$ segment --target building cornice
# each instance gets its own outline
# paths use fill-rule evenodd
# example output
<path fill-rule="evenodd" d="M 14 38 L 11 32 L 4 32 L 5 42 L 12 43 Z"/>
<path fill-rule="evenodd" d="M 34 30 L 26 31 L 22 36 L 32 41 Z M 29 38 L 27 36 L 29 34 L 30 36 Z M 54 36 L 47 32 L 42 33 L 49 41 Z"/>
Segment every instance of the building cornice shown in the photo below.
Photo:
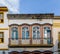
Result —
<path fill-rule="evenodd" d="M 60 19 L 60 16 L 54 16 L 54 19 Z"/>
<path fill-rule="evenodd" d="M 0 7 L 0 11 L 8 11 L 8 8 L 6 7 Z"/>
<path fill-rule="evenodd" d="M 54 18 L 54 14 L 9 14 L 7 15 L 8 19 L 47 19 Z"/>

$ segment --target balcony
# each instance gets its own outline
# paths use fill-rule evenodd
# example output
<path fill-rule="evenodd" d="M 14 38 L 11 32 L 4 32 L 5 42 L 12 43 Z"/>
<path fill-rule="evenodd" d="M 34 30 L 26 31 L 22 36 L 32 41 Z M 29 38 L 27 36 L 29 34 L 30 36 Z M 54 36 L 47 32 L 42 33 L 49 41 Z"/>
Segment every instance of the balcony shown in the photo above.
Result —
<path fill-rule="evenodd" d="M 15 39 L 9 38 L 9 47 L 52 47 L 53 45 L 53 43 L 51 39 L 46 39 L 44 38 L 45 39 L 38 38 L 40 39 L 29 39 L 31 38 L 27 39 Z M 48 40 L 49 40 L 49 41 L 48 42 Z"/>

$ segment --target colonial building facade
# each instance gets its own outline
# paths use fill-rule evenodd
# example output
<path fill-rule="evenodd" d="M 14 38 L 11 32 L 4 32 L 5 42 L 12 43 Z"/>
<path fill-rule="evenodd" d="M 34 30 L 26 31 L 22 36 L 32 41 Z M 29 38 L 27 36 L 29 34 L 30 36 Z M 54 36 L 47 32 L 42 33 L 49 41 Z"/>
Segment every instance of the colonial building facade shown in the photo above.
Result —
<path fill-rule="evenodd" d="M 8 10 L 7 7 L 0 7 L 0 54 L 60 54 L 60 16 L 54 16 L 54 14 L 53 13 L 41 14 L 8 14 Z"/>

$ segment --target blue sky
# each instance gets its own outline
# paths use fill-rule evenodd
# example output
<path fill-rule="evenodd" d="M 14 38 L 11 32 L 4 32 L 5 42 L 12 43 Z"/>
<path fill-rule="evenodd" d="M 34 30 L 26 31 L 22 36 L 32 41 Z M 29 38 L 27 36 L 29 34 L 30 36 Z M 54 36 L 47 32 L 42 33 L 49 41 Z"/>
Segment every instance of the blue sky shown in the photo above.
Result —
<path fill-rule="evenodd" d="M 25 14 L 32 13 L 54 13 L 56 15 L 60 15 L 60 0 L 20 0 L 20 13 L 27 13 Z"/>
<path fill-rule="evenodd" d="M 0 6 L 6 6 L 8 9 L 10 14 L 11 13 L 20 13 L 20 7 L 19 9 L 20 5 L 20 0 L 0 0 Z"/>
<path fill-rule="evenodd" d="M 33 14 L 31 13 L 35 14 L 38 13 L 36 14 L 45 13 L 54 13 L 56 15 L 60 15 L 60 0 L 0 0 L 0 6 L 7 6 L 10 12 L 10 13 L 14 13 L 19 14 L 17 13 L 22 14 Z"/>

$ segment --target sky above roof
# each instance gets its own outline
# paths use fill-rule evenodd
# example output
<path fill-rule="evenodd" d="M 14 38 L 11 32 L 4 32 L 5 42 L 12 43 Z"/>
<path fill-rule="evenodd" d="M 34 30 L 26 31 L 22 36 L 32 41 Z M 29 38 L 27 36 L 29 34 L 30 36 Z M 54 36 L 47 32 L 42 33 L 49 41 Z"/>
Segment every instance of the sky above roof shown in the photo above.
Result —
<path fill-rule="evenodd" d="M 20 11 L 18 10 L 20 10 L 19 6 L 20 8 L 20 2 L 19 1 L 21 0 L 0 0 L 0 6 L 7 6 L 8 9 L 10 13 L 20 13 Z"/>
<path fill-rule="evenodd" d="M 0 6 L 7 6 L 10 12 L 10 13 L 14 13 L 27 14 L 32 14 L 30 13 L 35 14 L 38 13 L 36 14 L 45 13 L 54 13 L 56 15 L 60 15 L 60 0 L 0 0 Z"/>

